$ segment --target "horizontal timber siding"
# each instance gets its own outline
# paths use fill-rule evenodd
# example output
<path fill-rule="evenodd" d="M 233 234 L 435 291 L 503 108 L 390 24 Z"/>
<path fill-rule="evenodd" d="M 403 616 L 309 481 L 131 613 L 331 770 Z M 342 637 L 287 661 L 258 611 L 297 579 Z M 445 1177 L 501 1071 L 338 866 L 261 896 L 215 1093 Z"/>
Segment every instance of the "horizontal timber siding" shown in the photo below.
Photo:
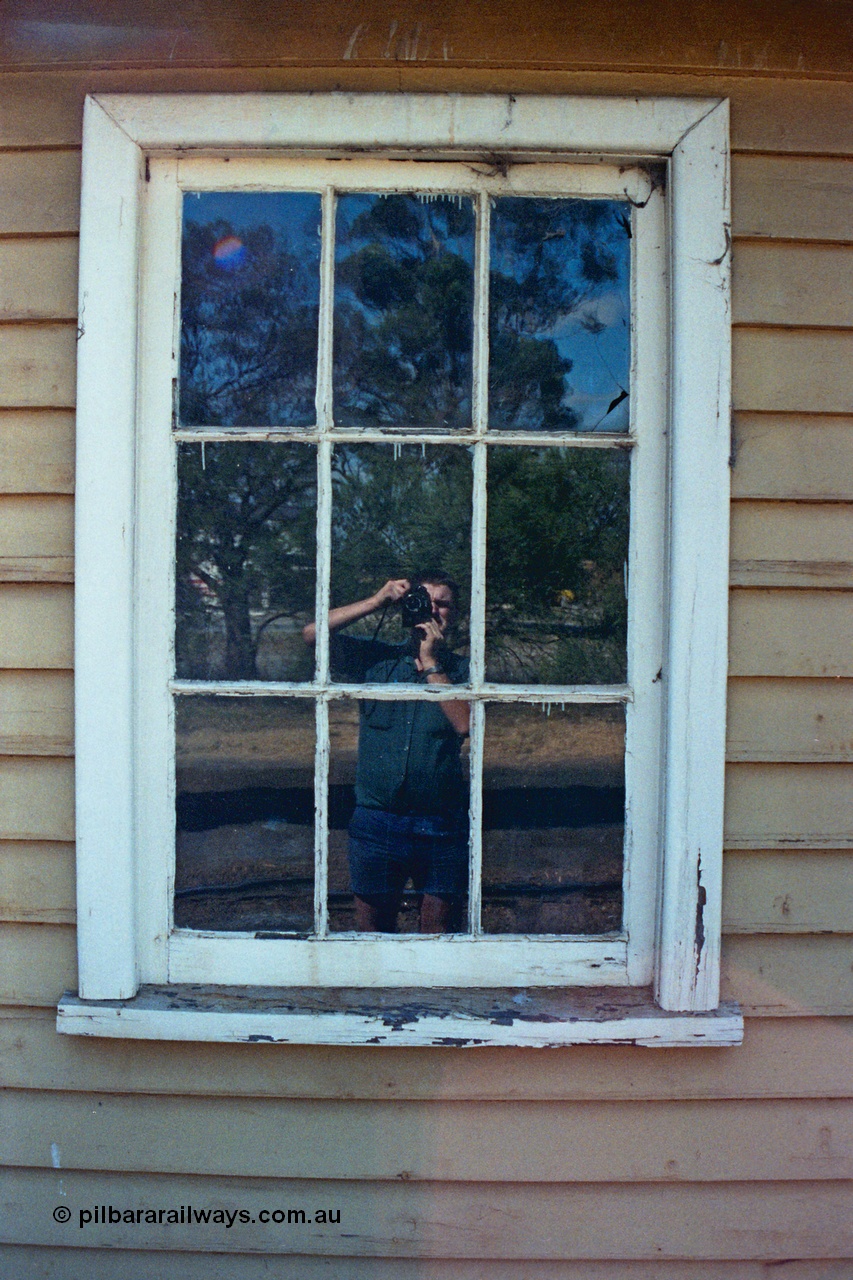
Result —
<path fill-rule="evenodd" d="M 58 924 L 74 923 L 76 916 L 75 898 L 74 845 L 70 842 L 23 840 L 0 840 L 0 920 L 12 922 Z"/>
<path fill-rule="evenodd" d="M 621 1259 L 611 1262 L 550 1260 L 480 1261 L 348 1257 L 335 1260 L 348 1280 L 768 1280 L 768 1268 L 763 1262 L 657 1260 L 644 1262 Z M 82 1280 L 151 1280 L 151 1255 L 138 1250 L 97 1250 L 78 1247 L 68 1251 L 56 1246 L 0 1246 L 0 1267 L 4 1260 L 17 1280 Z M 174 1252 L 159 1251 L 156 1257 L 157 1280 L 258 1280 L 271 1280 L 277 1263 L 259 1255 Z M 785 1280 L 850 1280 L 847 1260 L 822 1259 L 805 1261 L 787 1260 L 784 1266 Z M 298 1258 L 299 1280 L 328 1280 L 330 1269 L 327 1258 L 302 1256 Z"/>
<path fill-rule="evenodd" d="M 77 273 L 78 245 L 77 236 L 45 237 L 0 239 L 0 321 L 19 320 L 68 319 L 77 320 Z"/>
<path fill-rule="evenodd" d="M 520 1049 L 510 1054 L 501 1049 L 448 1049 L 446 1053 L 402 1047 L 378 1055 L 372 1048 L 357 1047 L 344 1051 L 323 1046 L 250 1045 L 103 1040 L 55 1035 L 53 1009 L 8 1008 L 0 1020 L 0 1069 L 8 1088 L 175 1096 L 305 1098 L 388 1100 L 529 1101 L 853 1098 L 853 1075 L 848 1068 L 853 1018 L 752 1018 L 742 1047 L 697 1053 L 692 1049 L 668 1049 L 665 1054 L 639 1053 L 631 1046 L 576 1046 L 569 1049 Z"/>
<path fill-rule="evenodd" d="M 341 1226 L 320 1229 L 284 1224 L 236 1224 L 228 1234 L 227 1248 L 279 1254 L 318 1254 L 341 1258 L 356 1253 L 381 1257 L 455 1258 L 552 1259 L 762 1259 L 846 1257 L 853 1248 L 853 1187 L 841 1181 L 671 1185 L 589 1184 L 570 1185 L 338 1181 L 334 1182 L 101 1173 L 62 1170 L 63 1202 L 75 1207 L 101 1205 L 245 1205 L 253 1212 L 284 1207 L 341 1208 Z M 50 1245 L 65 1244 L 72 1228 L 52 1221 L 60 1175 L 56 1170 L 13 1169 L 1 1180 L 0 1193 L 15 1217 L 15 1242 Z M 220 1253 L 226 1245 L 224 1228 L 215 1234 L 209 1225 L 171 1227 L 166 1223 L 144 1227 L 146 1247 L 153 1251 L 175 1247 Z M 86 1242 L 112 1248 L 133 1248 L 141 1238 L 138 1225 L 91 1225 Z"/>
<path fill-rule="evenodd" d="M 73 676 L 71 672 L 47 670 L 0 670 L 0 754 L 43 755 L 71 755 L 73 751 Z"/>
<path fill-rule="evenodd" d="M 73 666 L 73 591 L 68 585 L 24 585 L 0 583 L 0 668 L 68 670 Z"/>
<path fill-rule="evenodd" d="M 843 416 L 749 413 L 736 413 L 733 418 L 733 449 L 732 496 L 736 499 L 756 498 L 769 500 L 843 502 L 853 501 L 853 417 Z"/>
<path fill-rule="evenodd" d="M 4 494 L 0 499 L 0 581 L 40 581 L 69 582 L 73 576 L 73 535 L 74 512 L 72 497 L 64 495 L 13 496 Z"/>
<path fill-rule="evenodd" d="M 27 411 L 0 411 L 0 492 L 7 494 L 72 494 L 74 489 L 74 414 L 70 411 L 55 410 Z"/>
<path fill-rule="evenodd" d="M 502 1103 L 435 1102 L 177 1098 L 8 1090 L 3 1100 L 4 1123 L 0 1157 L 6 1165 L 50 1169 L 52 1160 L 39 1135 L 49 1133 L 59 1149 L 62 1169 L 131 1173 L 140 1167 L 155 1173 L 261 1178 L 446 1181 L 513 1183 L 726 1182 L 802 1181 L 804 1168 L 820 1182 L 848 1178 L 853 1174 L 853 1112 L 846 1100 L 598 1102 L 518 1102 L 510 1109 Z M 228 1141 L 228 1129 L 236 1124 L 242 1136 L 238 1147 Z M 823 1131 L 833 1133 L 831 1148 L 821 1151 Z M 704 1131 L 703 1144 L 691 1142 L 690 1133 Z M 340 1133 L 347 1131 L 347 1151 L 341 1150 Z M 138 1136 L 131 1148 L 123 1138 L 131 1132 Z"/>
<path fill-rule="evenodd" d="M 712 75 L 431 65 L 403 61 L 386 16 L 372 66 L 138 69 L 15 74 L 0 90 L 0 1074 L 6 1086 L 3 1266 L 13 1280 L 129 1280 L 338 1275 L 368 1280 L 769 1280 L 848 1280 L 853 1249 L 850 1191 L 853 1000 L 850 969 L 851 777 L 853 409 L 853 85 L 716 72 Z M 731 662 L 724 897 L 724 995 L 741 1000 L 749 1019 L 742 1049 L 650 1053 L 619 1046 L 550 1051 L 371 1050 L 100 1041 L 56 1036 L 54 1002 L 75 984 L 72 710 L 73 428 L 81 105 L 84 91 L 331 88 L 477 91 L 726 94 L 733 104 L 734 369 Z M 341 1227 L 89 1227 L 53 1223 L 53 1206 L 190 1204 L 342 1208 Z M 500 24 L 494 15 L 486 44 L 493 58 Z"/>

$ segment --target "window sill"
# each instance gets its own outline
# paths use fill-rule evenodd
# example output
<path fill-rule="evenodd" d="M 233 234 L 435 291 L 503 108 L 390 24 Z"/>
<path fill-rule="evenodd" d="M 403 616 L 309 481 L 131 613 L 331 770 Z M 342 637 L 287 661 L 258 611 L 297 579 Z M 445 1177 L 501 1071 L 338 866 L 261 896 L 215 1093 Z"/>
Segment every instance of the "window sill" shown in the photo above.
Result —
<path fill-rule="evenodd" d="M 66 992 L 58 1005 L 57 1030 L 65 1034 L 119 1038 L 250 1043 L 462 1047 L 497 1046 L 556 1047 L 583 1044 L 635 1044 L 648 1047 L 733 1046 L 743 1042 L 743 1017 L 732 1002 L 705 1013 L 666 1012 L 653 1003 L 649 988 L 562 991 L 554 989 L 407 990 L 295 989 L 243 988 L 240 992 L 207 986 L 145 987 L 127 1001 L 88 1001 Z"/>

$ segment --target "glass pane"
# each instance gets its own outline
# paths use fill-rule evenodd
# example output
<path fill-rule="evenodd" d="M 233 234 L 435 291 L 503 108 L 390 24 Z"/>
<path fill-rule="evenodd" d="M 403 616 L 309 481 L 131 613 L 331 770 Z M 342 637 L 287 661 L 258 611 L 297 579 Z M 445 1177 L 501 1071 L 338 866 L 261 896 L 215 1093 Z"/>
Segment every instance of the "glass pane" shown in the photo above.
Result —
<path fill-rule="evenodd" d="M 486 663 L 488 680 L 500 682 L 568 684 L 622 683 L 626 677 L 627 604 L 625 587 L 628 550 L 630 456 L 620 449 L 494 447 L 490 449 L 488 487 Z"/>
<path fill-rule="evenodd" d="M 338 701 L 330 704 L 329 927 L 331 931 L 428 932 L 457 932 L 465 927 L 468 880 L 468 742 L 458 734 L 439 703 L 363 700 L 359 705 Z"/>
<path fill-rule="evenodd" d="M 178 447 L 176 614 L 176 671 L 179 678 L 300 680 L 313 678 L 313 661 L 301 638 L 301 629 L 313 614 L 315 599 L 316 496 L 316 453 L 311 445 L 250 443 L 245 444 L 181 443 Z"/>
<path fill-rule="evenodd" d="M 175 926 L 182 928 L 240 931 L 262 930 L 304 933 L 313 932 L 314 862 L 314 803 L 313 782 L 315 723 L 313 703 L 309 700 L 261 698 L 220 698 L 203 696 L 176 699 L 176 845 Z"/>
<path fill-rule="evenodd" d="M 483 787 L 482 926 L 485 933 L 595 934 L 621 929 L 624 822 L 624 711 L 622 707 L 551 707 L 513 704 L 488 706 L 486 716 Z"/>
<path fill-rule="evenodd" d="M 307 426 L 315 422 L 321 207 L 318 193 L 191 193 L 184 194 L 181 305 L 180 422 L 184 425 L 216 425 Z"/>
<path fill-rule="evenodd" d="M 334 335 L 334 415 L 338 427 L 389 426 L 429 429 L 459 429 L 470 425 L 473 306 L 474 218 L 472 199 L 453 196 L 353 194 L 339 196 L 337 208 Z"/>
<path fill-rule="evenodd" d="M 629 422 L 628 409 L 630 353 L 630 213 L 624 201 L 504 197 L 494 200 L 491 217 L 489 413 L 491 428 L 521 430 L 627 431 Z"/>
<path fill-rule="evenodd" d="M 466 605 L 470 588 L 472 459 L 467 447 L 377 444 L 338 447 L 333 455 L 332 578 L 331 604 L 334 608 L 360 601 L 370 607 L 372 598 L 391 580 L 411 580 L 417 573 L 430 580 L 449 578 L 457 606 L 448 620 L 444 644 L 446 654 L 466 652 L 468 633 Z M 393 647 L 390 657 L 412 653 L 413 632 L 403 628 L 401 610 L 394 604 L 379 603 L 347 627 L 346 635 Z M 367 667 L 353 659 L 342 679 L 364 679 Z"/>

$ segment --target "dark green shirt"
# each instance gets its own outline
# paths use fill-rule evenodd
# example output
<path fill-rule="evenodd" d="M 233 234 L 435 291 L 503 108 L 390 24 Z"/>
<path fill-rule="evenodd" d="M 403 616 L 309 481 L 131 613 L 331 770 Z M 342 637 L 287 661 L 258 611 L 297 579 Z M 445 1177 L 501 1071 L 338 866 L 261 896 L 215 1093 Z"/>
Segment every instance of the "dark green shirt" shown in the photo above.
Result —
<path fill-rule="evenodd" d="M 360 722 L 355 802 L 364 807 L 409 815 L 439 815 L 467 810 L 468 800 L 460 753 L 462 740 L 437 702 L 364 700 L 360 701 Z M 427 679 L 418 671 L 408 644 L 394 645 L 335 633 L 331 638 L 331 662 L 335 677 L 356 683 L 424 684 Z M 467 683 L 470 674 L 467 660 L 445 649 L 440 663 L 453 684 Z"/>

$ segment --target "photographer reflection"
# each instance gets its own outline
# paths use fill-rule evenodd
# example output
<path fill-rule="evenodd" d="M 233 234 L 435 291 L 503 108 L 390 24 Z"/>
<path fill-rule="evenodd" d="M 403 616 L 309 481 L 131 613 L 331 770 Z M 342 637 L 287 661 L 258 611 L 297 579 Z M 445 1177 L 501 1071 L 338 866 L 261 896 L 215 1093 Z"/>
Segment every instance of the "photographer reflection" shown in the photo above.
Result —
<path fill-rule="evenodd" d="M 456 931 L 468 880 L 467 786 L 462 769 L 461 746 L 469 731 L 469 705 L 463 699 L 420 701 L 362 699 L 361 703 L 356 784 L 356 806 L 349 828 L 349 862 L 358 931 L 395 932 L 404 888 L 410 878 L 419 897 L 419 929 L 424 934 Z M 451 650 L 446 640 L 458 613 L 458 586 L 446 573 L 436 571 L 388 581 L 371 597 L 330 610 L 331 664 L 336 677 L 355 683 L 454 685 L 469 681 L 468 661 Z M 372 640 L 339 634 L 349 624 L 395 605 L 400 604 L 402 622 L 410 636 L 401 645 L 378 640 L 378 628 Z M 302 630 L 306 644 L 315 644 L 316 628 L 313 622 Z"/>

